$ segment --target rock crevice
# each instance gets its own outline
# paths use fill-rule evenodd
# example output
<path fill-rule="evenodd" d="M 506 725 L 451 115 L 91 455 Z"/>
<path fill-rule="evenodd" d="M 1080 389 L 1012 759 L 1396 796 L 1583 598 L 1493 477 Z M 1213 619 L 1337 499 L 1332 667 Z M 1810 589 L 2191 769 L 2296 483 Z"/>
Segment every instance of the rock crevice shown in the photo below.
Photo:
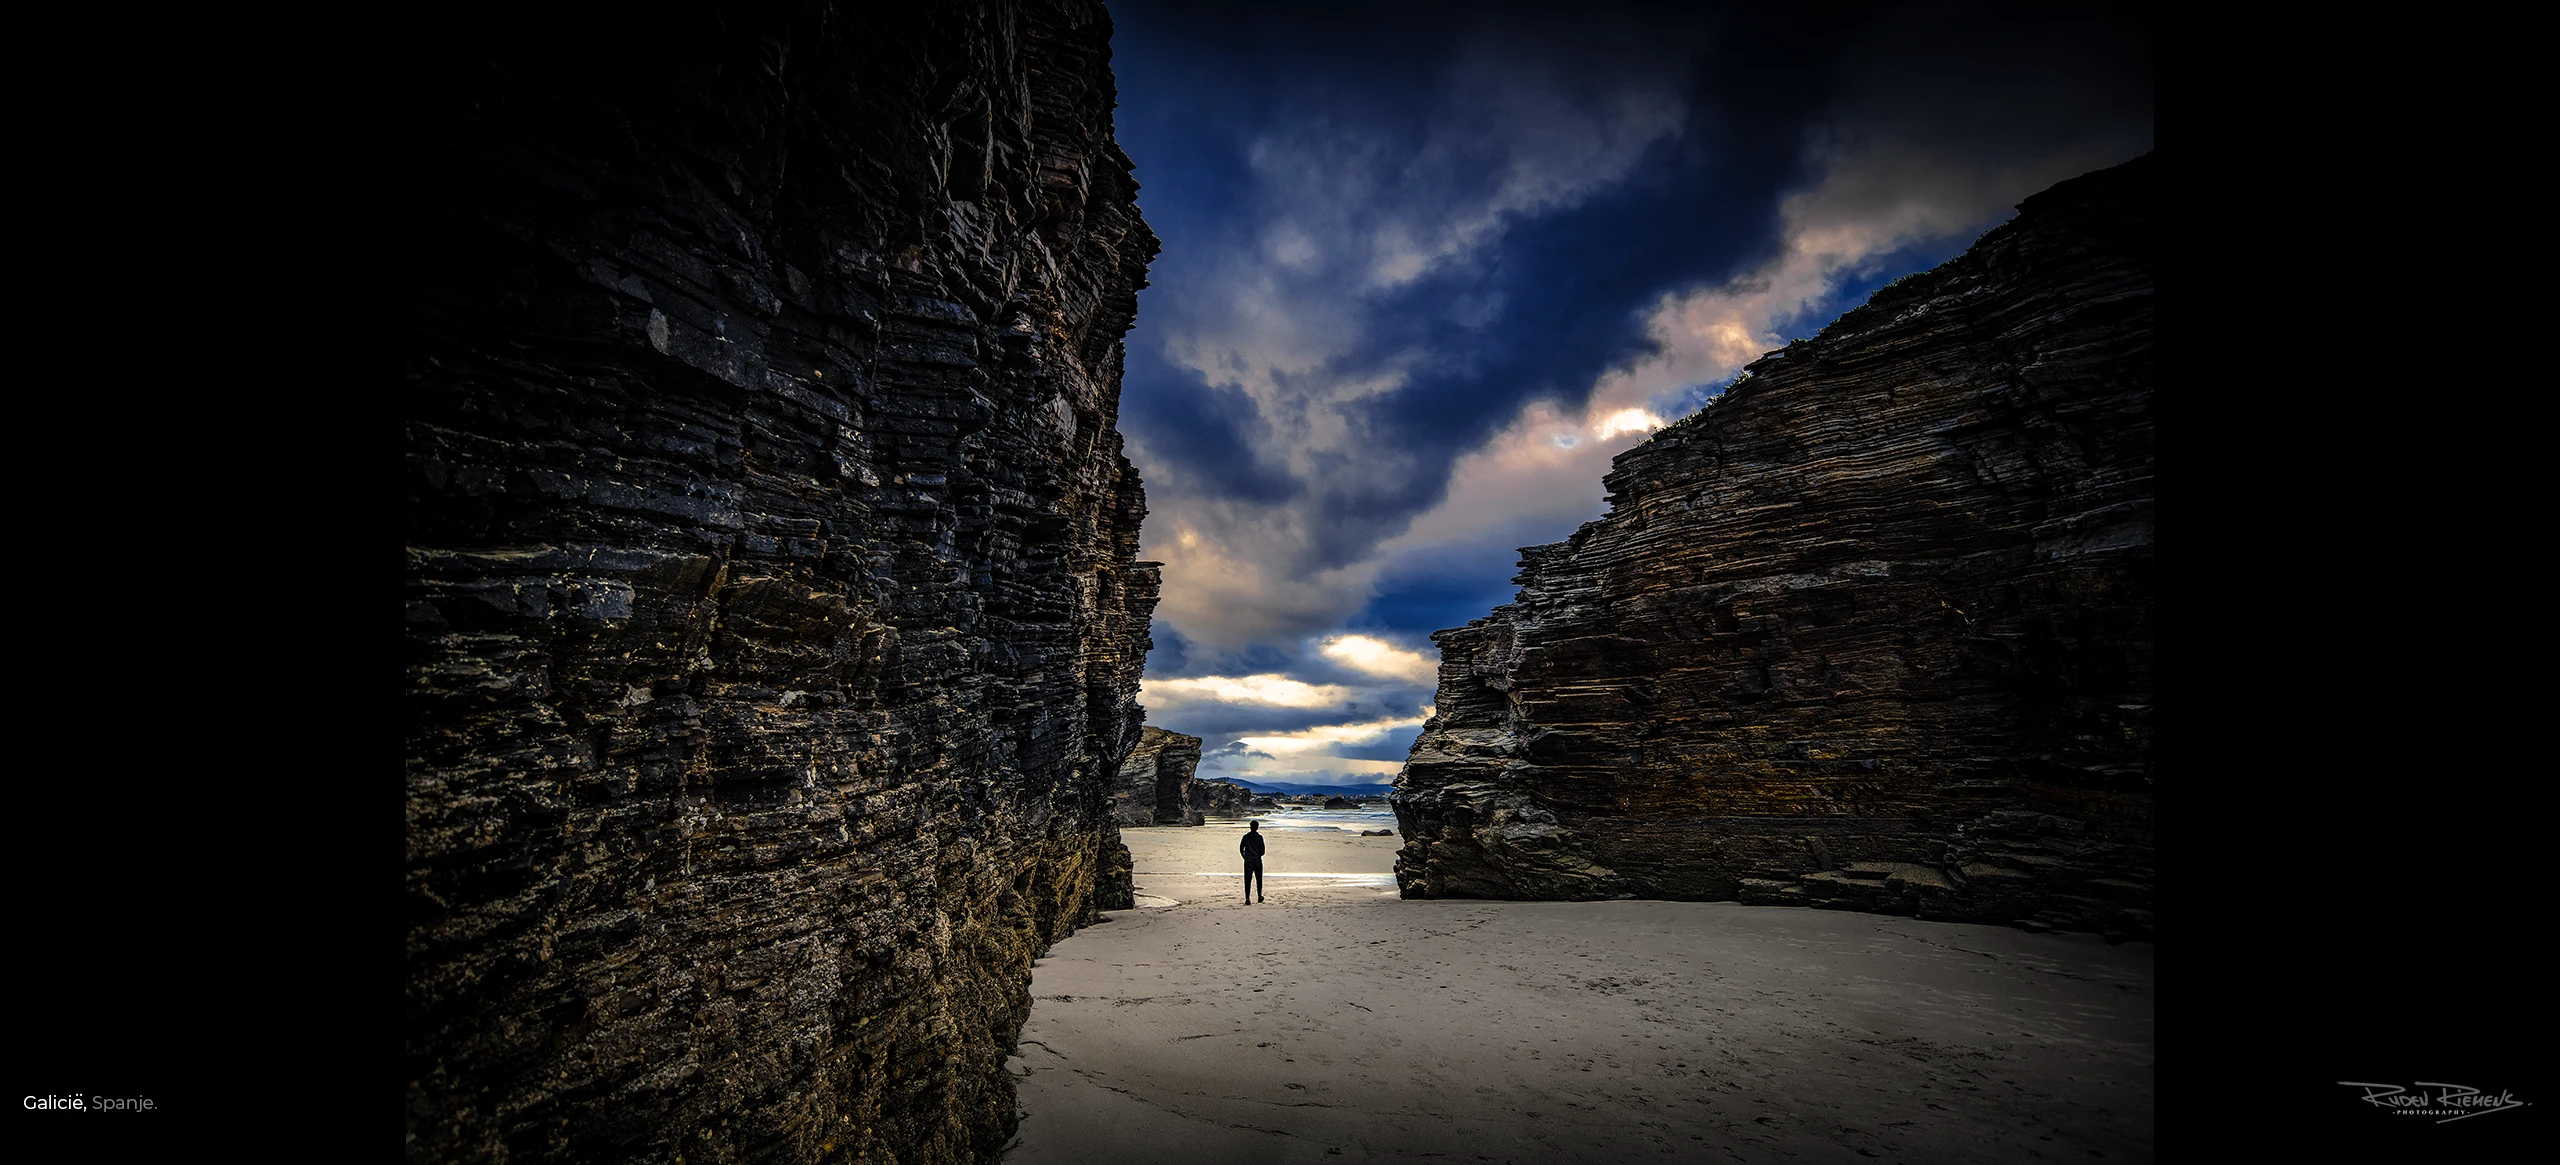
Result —
<path fill-rule="evenodd" d="M 2055 186 L 1955 260 L 1887 287 L 1813 338 L 1763 356 L 1711 406 L 1619 456 L 1606 480 L 1612 510 L 1563 542 L 1523 550 L 1516 602 L 1442 633 L 1437 714 L 1416 742 L 1392 798 L 1405 836 L 1397 873 L 1405 895 L 1534 898 L 1646 897 L 1788 902 L 2148 936 L 2152 923 L 2152 170 L 2148 157 Z"/>

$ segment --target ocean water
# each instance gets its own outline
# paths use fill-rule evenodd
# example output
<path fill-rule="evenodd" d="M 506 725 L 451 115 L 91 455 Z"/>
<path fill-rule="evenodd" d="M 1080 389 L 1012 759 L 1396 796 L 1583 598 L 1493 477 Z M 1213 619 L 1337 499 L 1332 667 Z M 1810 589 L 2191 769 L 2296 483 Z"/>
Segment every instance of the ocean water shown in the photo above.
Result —
<path fill-rule="evenodd" d="M 1396 820 L 1391 810 L 1380 804 L 1356 809 L 1334 810 L 1289 807 L 1234 817 L 1207 817 L 1203 827 L 1221 827 L 1242 831 L 1247 821 L 1260 820 L 1264 830 L 1335 830 L 1357 834 L 1368 831 L 1397 829 Z"/>
<path fill-rule="evenodd" d="M 1277 834 L 1323 832 L 1358 833 L 1398 828 L 1392 811 L 1382 804 L 1345 811 L 1290 807 L 1230 817 L 1208 815 L 1201 828 L 1243 833 L 1249 821 L 1261 821 L 1263 832 Z M 1362 887 L 1388 894 L 1397 892 L 1393 875 L 1340 872 L 1316 873 L 1266 870 L 1266 880 L 1315 879 L 1337 885 Z M 1200 877 L 1231 878 L 1241 876 L 1236 868 L 1194 871 Z M 1143 901 L 1155 896 L 1140 894 L 1140 906 L 1171 905 L 1171 900 Z"/>

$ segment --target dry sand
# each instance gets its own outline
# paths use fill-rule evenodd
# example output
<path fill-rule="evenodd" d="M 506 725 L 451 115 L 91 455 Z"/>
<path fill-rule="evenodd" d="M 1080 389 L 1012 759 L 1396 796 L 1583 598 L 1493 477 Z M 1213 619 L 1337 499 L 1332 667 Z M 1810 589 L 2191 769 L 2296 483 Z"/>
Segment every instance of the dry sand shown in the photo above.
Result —
<path fill-rule="evenodd" d="M 1236 825 L 1126 829 L 1144 905 L 1061 941 L 1034 971 L 1034 1006 L 1016 1063 L 1024 1121 L 1007 1163 L 1487 1161 L 2150 1161 L 2153 1156 L 2153 946 L 1853 913 L 1724 903 L 1400 901 L 1388 876 L 1400 839 L 1271 831 L 1268 903 L 1242 904 L 1239 876 L 1197 877 L 1202 870 L 1239 869 Z"/>

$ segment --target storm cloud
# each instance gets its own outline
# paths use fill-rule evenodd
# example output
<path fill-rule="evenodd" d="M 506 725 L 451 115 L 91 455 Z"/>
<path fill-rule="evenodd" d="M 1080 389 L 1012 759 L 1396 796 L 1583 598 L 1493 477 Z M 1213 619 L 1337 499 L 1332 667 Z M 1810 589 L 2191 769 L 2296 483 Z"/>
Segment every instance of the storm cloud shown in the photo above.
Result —
<path fill-rule="evenodd" d="M 1167 564 L 1146 692 L 1151 722 L 1205 737 L 1204 773 L 1302 781 L 1306 772 L 1389 773 L 1428 711 L 1437 654 L 1426 637 L 1509 600 L 1517 547 L 1559 539 L 1602 511 L 1601 477 L 1613 456 L 1713 397 L 1751 358 L 1815 330 L 1886 282 L 1952 256 L 2043 186 L 2147 152 L 2153 135 L 2150 14 L 2143 8 L 1883 4 L 1804 15 L 1692 5 L 1220 6 L 1114 2 L 1119 139 L 1135 161 L 1142 209 L 1164 242 L 1129 340 L 1121 423 L 1150 495 L 1143 556 Z"/>

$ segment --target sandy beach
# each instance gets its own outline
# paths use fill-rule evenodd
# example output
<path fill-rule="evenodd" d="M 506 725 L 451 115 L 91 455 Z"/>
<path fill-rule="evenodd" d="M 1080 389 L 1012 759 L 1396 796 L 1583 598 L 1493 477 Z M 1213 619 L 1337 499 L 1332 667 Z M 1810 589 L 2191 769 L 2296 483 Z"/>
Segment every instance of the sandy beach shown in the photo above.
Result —
<path fill-rule="evenodd" d="M 1978 1162 L 2153 1159 L 2153 945 L 1843 912 L 1721 903 L 1401 901 L 1389 876 L 1400 839 L 1321 829 L 1269 828 L 1268 902 L 1242 903 L 1238 870 L 1237 823 L 1127 829 L 1142 904 L 1060 942 L 1034 969 L 1034 1007 L 1015 1062 L 1024 1119 L 1008 1165 L 1150 1161 L 1358 1161 L 1612 1162 L 1633 1160 Z"/>

